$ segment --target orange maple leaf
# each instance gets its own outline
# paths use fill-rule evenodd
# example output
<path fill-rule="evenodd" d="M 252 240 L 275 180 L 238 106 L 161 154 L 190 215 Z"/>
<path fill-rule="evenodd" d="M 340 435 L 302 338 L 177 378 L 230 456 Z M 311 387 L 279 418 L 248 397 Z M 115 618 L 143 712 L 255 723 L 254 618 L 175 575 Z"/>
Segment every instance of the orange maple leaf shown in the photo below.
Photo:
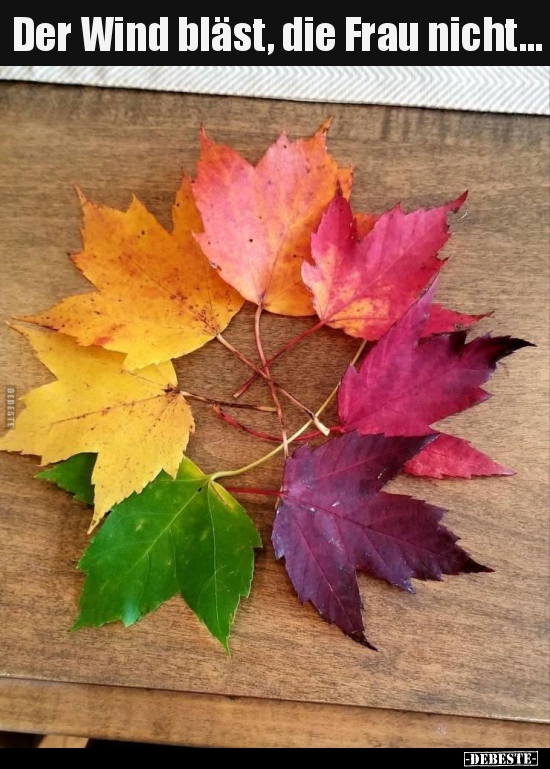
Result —
<path fill-rule="evenodd" d="M 283 133 L 255 167 L 232 148 L 213 143 L 203 131 L 201 139 L 202 147 L 194 193 L 204 224 L 204 234 L 197 235 L 197 239 L 213 266 L 219 268 L 222 277 L 248 300 L 273 313 L 295 316 L 314 315 L 311 297 L 301 278 L 302 263 L 311 257 L 310 239 L 327 207 L 340 187 L 347 198 L 351 194 L 352 169 L 340 169 L 326 148 L 326 135 L 331 123 L 328 119 L 313 137 L 292 142 Z"/>
<path fill-rule="evenodd" d="M 124 368 L 134 370 L 182 356 L 201 347 L 223 330 L 243 305 L 243 300 L 210 266 L 192 234 L 202 230 L 202 223 L 193 198 L 190 178 L 184 177 L 173 211 L 174 232 L 167 232 L 135 197 L 126 213 L 90 202 L 79 192 L 85 223 L 82 232 L 84 249 L 72 259 L 99 291 L 67 298 L 49 311 L 20 319 L 60 331 L 75 338 L 80 345 L 95 345 L 126 354 Z"/>

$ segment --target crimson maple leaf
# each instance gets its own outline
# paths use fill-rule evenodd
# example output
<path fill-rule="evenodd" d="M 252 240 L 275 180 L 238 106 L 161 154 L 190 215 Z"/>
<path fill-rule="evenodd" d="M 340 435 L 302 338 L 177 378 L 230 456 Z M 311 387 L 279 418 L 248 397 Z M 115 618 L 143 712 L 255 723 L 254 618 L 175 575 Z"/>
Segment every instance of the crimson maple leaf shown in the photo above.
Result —
<path fill-rule="evenodd" d="M 400 472 L 404 464 L 432 440 L 432 436 L 410 437 L 363 436 L 351 433 L 327 443 L 313 451 L 308 445 L 298 449 L 286 464 L 282 498 L 278 508 L 273 531 L 273 543 L 277 559 L 285 558 L 287 572 L 302 603 L 310 601 L 327 622 L 336 624 L 355 641 L 374 649 L 365 635 L 356 571 L 361 570 L 413 593 L 411 578 L 440 580 L 443 574 L 488 572 L 492 570 L 475 562 L 457 543 L 458 538 L 439 523 L 445 511 L 420 500 L 381 491 L 382 487 Z"/>
<path fill-rule="evenodd" d="M 443 334 L 421 339 L 430 318 L 430 310 L 437 285 L 437 278 L 428 289 L 394 325 L 368 354 L 359 371 L 349 366 L 339 391 L 339 417 L 345 431 L 358 431 L 363 434 L 383 433 L 390 436 L 412 436 L 435 432 L 429 426 L 440 420 L 483 402 L 492 396 L 480 387 L 491 377 L 501 359 L 526 346 L 533 346 L 528 342 L 508 336 L 499 337 L 483 336 L 466 343 L 466 332 Z M 493 461 L 462 439 L 443 434 L 404 466 L 409 473 L 437 478 L 446 476 L 469 477 L 476 475 L 508 475 L 512 472 Z"/>
<path fill-rule="evenodd" d="M 302 267 L 303 281 L 312 292 L 314 308 L 322 323 L 343 330 L 350 335 L 376 341 L 399 319 L 446 263 L 437 256 L 450 237 L 447 215 L 462 208 L 468 193 L 454 201 L 434 209 L 420 209 L 406 214 L 399 205 L 378 218 L 353 215 L 350 205 L 342 194 L 337 194 L 323 217 L 317 233 L 312 236 L 311 243 L 314 264 L 304 263 Z M 485 316 L 471 316 L 434 305 L 426 334 L 451 331 L 471 325 Z"/>

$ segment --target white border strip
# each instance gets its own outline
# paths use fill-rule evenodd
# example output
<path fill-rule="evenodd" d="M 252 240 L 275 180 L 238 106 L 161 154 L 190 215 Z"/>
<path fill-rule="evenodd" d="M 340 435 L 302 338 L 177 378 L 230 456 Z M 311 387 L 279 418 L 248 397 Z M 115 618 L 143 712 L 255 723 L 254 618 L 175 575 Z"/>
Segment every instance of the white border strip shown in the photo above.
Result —
<path fill-rule="evenodd" d="M 461 110 L 550 115 L 550 66 L 464 66 L 460 67 L 412 66 L 334 66 L 272 66 L 88 67 L 2 66 L 0 70 L 0 79 L 95 86 L 132 88 L 193 93 L 231 95 L 323 102 L 367 103 Z"/>

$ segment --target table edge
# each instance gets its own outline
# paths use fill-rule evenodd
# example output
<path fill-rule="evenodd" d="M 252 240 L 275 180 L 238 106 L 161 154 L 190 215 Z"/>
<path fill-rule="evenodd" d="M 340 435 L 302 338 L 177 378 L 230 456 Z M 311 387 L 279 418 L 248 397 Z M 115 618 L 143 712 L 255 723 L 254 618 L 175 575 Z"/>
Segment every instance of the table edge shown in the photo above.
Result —
<path fill-rule="evenodd" d="M 2 678 L 0 682 L 0 729 L 17 732 L 42 733 L 178 745 L 210 747 L 429 747 L 525 748 L 549 747 L 549 725 L 542 723 L 378 709 L 363 707 L 192 693 L 22 679 Z"/>

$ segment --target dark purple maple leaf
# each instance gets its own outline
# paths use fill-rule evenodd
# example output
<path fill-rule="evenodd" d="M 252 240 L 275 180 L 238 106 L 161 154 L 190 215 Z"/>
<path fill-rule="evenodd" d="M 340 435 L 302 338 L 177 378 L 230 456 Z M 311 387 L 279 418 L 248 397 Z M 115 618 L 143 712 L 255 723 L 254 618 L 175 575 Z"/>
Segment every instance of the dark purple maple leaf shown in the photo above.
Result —
<path fill-rule="evenodd" d="M 501 337 L 481 336 L 467 343 L 465 331 L 436 335 L 422 340 L 438 282 L 437 278 L 427 290 L 391 328 L 368 354 L 359 370 L 349 366 L 339 390 L 339 417 L 345 431 L 358 431 L 362 434 L 383 433 L 390 436 L 411 436 L 435 433 L 429 426 L 440 420 L 483 402 L 492 396 L 480 386 L 489 380 L 501 359 L 526 346 L 533 346 L 528 342 L 508 336 Z M 440 440 L 428 445 L 405 469 L 414 475 L 469 477 L 473 475 L 512 474 L 509 470 L 496 463 L 461 439 L 443 435 Z"/>
<path fill-rule="evenodd" d="M 298 449 L 286 464 L 283 489 L 273 529 L 273 543 L 277 559 L 285 558 L 287 572 L 302 603 L 311 602 L 327 622 L 336 624 L 355 641 L 374 649 L 366 637 L 361 611 L 362 605 L 355 571 L 363 571 L 413 593 L 411 578 L 440 580 L 443 574 L 493 571 L 477 563 L 456 544 L 458 538 L 439 523 L 445 510 L 408 496 L 388 494 L 380 489 L 402 470 L 404 464 L 435 438 L 431 436 L 413 437 L 362 436 L 357 433 L 349 433 L 314 450 L 307 446 Z"/>

